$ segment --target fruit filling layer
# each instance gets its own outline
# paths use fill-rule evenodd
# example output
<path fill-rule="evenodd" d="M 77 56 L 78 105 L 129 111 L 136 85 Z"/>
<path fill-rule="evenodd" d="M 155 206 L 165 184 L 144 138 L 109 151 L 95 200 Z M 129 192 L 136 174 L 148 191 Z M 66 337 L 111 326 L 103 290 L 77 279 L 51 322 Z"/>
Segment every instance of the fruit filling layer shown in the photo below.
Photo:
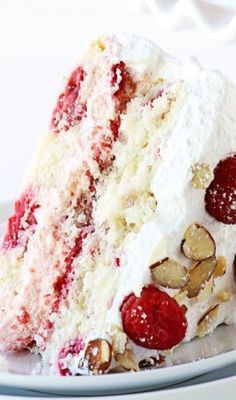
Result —
<path fill-rule="evenodd" d="M 30 188 L 24 192 L 20 198 L 20 199 L 15 202 L 13 215 L 9 218 L 8 223 L 7 231 L 3 239 L 2 246 L 1 244 L 3 250 L 8 250 L 13 249 L 18 246 L 22 247 L 25 249 L 27 246 L 28 241 L 34 232 L 35 228 L 37 224 L 37 220 L 35 216 L 35 211 L 40 207 L 36 200 L 37 196 L 35 192 L 32 188 Z"/>
<path fill-rule="evenodd" d="M 45 177 L 42 185 L 38 185 L 38 196 L 42 204 L 42 208 L 39 212 L 39 224 L 36 228 L 37 221 L 34 215 L 39 206 L 35 201 L 32 190 L 28 190 L 16 203 L 13 216 L 9 219 L 7 229 L 2 246 L 7 253 L 18 247 L 25 247 L 23 255 L 25 267 L 21 277 L 27 273 L 29 282 L 15 296 L 14 302 L 20 297 L 19 310 L 14 308 L 11 322 L 6 319 L 2 321 L 2 331 L 4 326 L 7 331 L 15 333 L 15 343 L 6 344 L 6 348 L 11 349 L 29 346 L 36 336 L 39 343 L 43 349 L 54 327 L 54 319 L 61 303 L 66 300 L 69 289 L 74 279 L 74 274 L 75 261 L 81 253 L 86 239 L 94 234 L 95 228 L 93 218 L 94 203 L 97 197 L 97 187 L 102 177 L 110 172 L 115 156 L 112 151 L 114 142 L 119 138 L 120 117 L 121 113 L 125 113 L 127 105 L 135 94 L 136 85 L 126 64 L 122 62 L 114 65 L 107 65 L 102 77 L 104 87 L 107 91 L 97 96 L 95 86 L 93 102 L 88 102 L 88 112 L 90 119 L 86 115 L 86 100 L 82 99 L 80 94 L 81 88 L 86 93 L 91 75 L 100 71 L 93 70 L 86 73 L 80 66 L 74 71 L 68 81 L 65 91 L 60 96 L 52 118 L 52 125 L 55 142 L 60 140 L 59 148 L 64 141 L 66 135 L 76 135 L 77 147 L 75 153 L 78 163 L 75 170 L 66 177 L 66 202 L 63 206 L 63 210 L 57 210 L 57 206 L 49 198 L 45 200 Z M 43 288 L 38 280 L 39 299 L 35 301 L 34 310 L 28 310 L 24 305 L 24 314 L 28 318 L 22 318 L 22 304 L 26 304 L 30 295 L 30 285 L 34 283 L 39 275 L 38 271 L 40 259 L 44 259 L 47 253 L 48 261 L 42 268 L 46 272 L 48 267 L 48 284 Z M 110 113 L 98 117 L 100 104 L 111 103 Z M 79 143 L 81 135 L 86 136 L 86 149 L 89 153 L 89 160 L 83 154 L 83 146 Z M 51 195 L 60 199 L 64 197 L 59 188 L 51 187 Z M 39 245 L 37 254 L 34 247 L 37 240 L 44 240 L 43 235 L 47 235 L 46 243 Z M 65 166 L 56 164 L 54 173 L 61 173 L 60 169 Z M 90 246 L 89 254 L 93 257 L 97 247 Z M 81 133 L 78 124 L 84 117 L 85 133 L 81 125 Z M 46 217 L 45 209 L 48 203 L 50 211 Z M 14 319 L 22 325 L 22 329 L 18 329 Z M 26 246 L 30 238 L 31 242 L 28 252 Z M 88 141 L 88 134 L 93 139 Z M 70 145 L 70 151 L 75 150 Z M 43 311 L 40 305 L 43 301 Z M 69 131 L 73 126 L 74 132 Z M 89 161 L 93 165 L 90 169 Z"/>

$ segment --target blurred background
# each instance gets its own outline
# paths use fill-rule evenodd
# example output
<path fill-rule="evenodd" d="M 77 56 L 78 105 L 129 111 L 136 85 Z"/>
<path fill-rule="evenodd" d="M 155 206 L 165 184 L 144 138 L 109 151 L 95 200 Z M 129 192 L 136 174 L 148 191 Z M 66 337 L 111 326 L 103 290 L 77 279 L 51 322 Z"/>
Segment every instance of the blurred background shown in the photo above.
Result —
<path fill-rule="evenodd" d="M 18 191 L 39 136 L 47 127 L 50 115 L 63 81 L 86 44 L 98 35 L 109 32 L 127 32 L 147 37 L 168 52 L 182 58 L 195 55 L 204 67 L 219 69 L 236 84 L 236 0 L 0 0 L 0 139 L 0 202 L 11 200 Z"/>

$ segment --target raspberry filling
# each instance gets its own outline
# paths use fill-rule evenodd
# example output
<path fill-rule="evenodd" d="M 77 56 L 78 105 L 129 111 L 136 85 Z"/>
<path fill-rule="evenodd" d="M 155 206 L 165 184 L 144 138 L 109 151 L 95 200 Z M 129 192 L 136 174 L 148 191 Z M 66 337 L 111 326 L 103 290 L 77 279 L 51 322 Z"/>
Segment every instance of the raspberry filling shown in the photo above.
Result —
<path fill-rule="evenodd" d="M 111 84 L 113 88 L 114 86 L 114 91 L 113 95 L 116 102 L 116 110 L 118 114 L 120 114 L 126 111 L 127 104 L 134 95 L 136 89 L 136 85 L 126 65 L 122 60 L 120 62 L 112 66 L 111 73 Z"/>
<path fill-rule="evenodd" d="M 136 88 L 136 85 L 125 63 L 122 61 L 112 66 L 111 71 L 111 78 L 110 83 L 113 90 L 113 100 L 115 103 L 115 107 L 116 117 L 108 122 L 110 122 L 111 137 L 104 137 L 100 143 L 92 144 L 93 158 L 98 163 L 100 171 L 102 172 L 109 167 L 111 167 L 115 157 L 111 154 L 111 150 L 114 142 L 118 139 L 121 120 L 120 115 L 126 111 L 127 105 L 128 103 L 134 96 Z"/>
<path fill-rule="evenodd" d="M 14 211 L 13 215 L 9 218 L 8 222 L 7 231 L 5 235 L 3 240 L 2 247 L 4 250 L 8 250 L 16 248 L 18 246 L 27 247 L 27 244 L 31 236 L 34 232 L 37 224 L 37 220 L 35 216 L 35 212 L 39 207 L 35 198 L 35 194 L 33 193 L 32 189 L 28 189 L 15 203 L 14 207 Z"/>
<path fill-rule="evenodd" d="M 57 104 L 53 112 L 51 122 L 51 127 L 56 134 L 60 133 L 62 129 L 63 130 L 68 131 L 72 127 L 80 122 L 86 112 L 86 104 L 81 101 L 80 92 L 81 84 L 84 80 L 85 76 L 85 72 L 82 67 L 79 66 L 72 74 L 69 79 L 66 87 L 63 93 L 59 97 Z"/>
<path fill-rule="evenodd" d="M 73 280 L 71 276 L 72 268 L 72 264 L 75 258 L 81 253 L 84 239 L 92 232 L 88 230 L 81 230 L 81 231 L 74 243 L 74 247 L 70 250 L 64 261 L 65 269 L 63 274 L 58 277 L 56 281 L 53 285 L 54 294 L 56 299 L 52 307 L 52 312 L 57 312 L 57 311 L 62 300 L 66 299 L 68 292 Z"/>
<path fill-rule="evenodd" d="M 51 312 L 57 312 L 61 303 L 67 296 L 70 287 L 73 281 L 73 261 L 81 254 L 83 247 L 83 242 L 94 230 L 92 214 L 93 212 L 93 203 L 96 198 L 96 187 L 97 179 L 95 180 L 90 170 L 88 170 L 84 173 L 89 180 L 89 191 L 83 192 L 77 202 L 76 213 L 78 215 L 84 214 L 84 222 L 77 225 L 79 229 L 78 235 L 74 243 L 73 248 L 68 249 L 67 255 L 64 260 L 63 271 L 53 284 L 54 298 L 54 302 L 52 306 Z M 126 68 L 125 64 L 122 62 L 112 67 L 111 74 L 111 86 L 116 85 L 116 90 L 112 97 L 115 102 L 116 119 L 110 121 L 111 133 L 110 137 L 103 135 L 99 143 L 92 143 L 91 147 L 93 159 L 97 162 L 101 174 L 111 166 L 114 159 L 112 152 L 113 143 L 117 140 L 119 134 L 120 120 L 120 114 L 126 110 L 127 104 L 133 96 L 136 86 L 132 79 L 130 74 Z M 44 331 L 44 339 L 46 339 L 50 334 L 49 330 L 46 334 L 45 329 L 49 326 L 47 321 Z M 77 81 L 79 86 L 84 74 L 80 71 Z M 68 103 L 66 98 L 67 90 L 63 94 L 64 104 Z M 119 82 L 115 80 L 119 73 Z M 50 324 L 50 332 L 53 328 L 53 324 Z M 70 109 L 75 109 L 75 105 Z"/>
<path fill-rule="evenodd" d="M 65 344 L 65 345 L 61 350 L 59 354 L 58 361 L 58 369 L 61 376 L 70 376 L 71 374 L 70 370 L 66 365 L 66 358 L 69 354 L 70 361 L 70 364 L 74 363 L 74 367 L 79 367 L 78 361 L 75 360 L 75 357 L 78 356 L 85 346 L 83 339 L 81 337 L 77 337 L 77 338 Z"/>
<path fill-rule="evenodd" d="M 67 298 L 69 289 L 73 283 L 75 266 L 79 263 L 78 257 L 83 250 L 83 243 L 95 229 L 93 219 L 93 205 L 96 198 L 96 189 L 99 179 L 103 177 L 103 172 L 107 175 L 114 159 L 112 152 L 113 145 L 119 136 L 120 114 L 126 110 L 126 106 L 133 96 L 135 86 L 130 75 L 123 62 L 118 67 L 111 68 L 110 77 L 115 73 L 120 75 L 114 90 L 110 80 L 112 94 L 110 98 L 115 112 L 114 122 L 110 122 L 111 130 L 107 133 L 107 128 L 103 129 L 103 124 L 95 120 L 96 126 L 100 126 L 100 130 L 95 138 L 99 151 L 91 145 L 92 156 L 97 162 L 100 172 L 100 177 L 95 167 L 95 173 L 88 169 L 84 171 L 84 163 L 81 171 L 77 172 L 82 181 L 88 179 L 88 189 L 83 190 L 80 187 L 80 193 L 74 210 L 72 232 L 77 232 L 73 238 L 68 234 L 64 234 L 60 227 L 66 222 L 67 214 L 51 225 L 51 233 L 54 238 L 55 242 L 60 239 L 63 243 L 63 255 L 50 266 L 53 270 L 49 277 L 50 281 L 44 286 L 40 286 L 39 277 L 35 272 L 33 266 L 29 266 L 29 274 L 36 282 L 35 294 L 37 297 L 37 287 L 39 291 L 39 302 L 43 301 L 43 306 L 37 308 L 35 302 L 33 309 L 38 311 L 31 312 L 23 306 L 29 300 L 30 290 L 30 278 L 27 286 L 22 289 L 25 295 L 25 301 L 18 305 L 18 310 L 14 310 L 11 321 L 6 323 L 6 329 L 9 333 L 13 333 L 14 342 L 10 340 L 6 343 L 5 348 L 18 350 L 26 348 L 32 344 L 37 332 L 37 345 L 43 349 L 54 328 L 55 314 L 59 312 L 60 305 Z M 21 246 L 26 250 L 28 242 L 35 230 L 37 223 L 37 210 L 39 206 L 35 191 L 30 187 L 15 204 L 14 213 L 8 222 L 8 228 L 2 246 L 6 250 Z M 56 108 L 53 113 L 52 125 L 54 133 L 58 134 L 62 129 L 66 130 L 78 123 L 82 117 L 80 97 L 80 88 L 85 75 L 80 66 L 72 75 L 65 90 L 60 97 Z M 69 355 L 78 354 L 78 346 L 70 345 L 60 353 L 60 359 Z M 75 191 L 71 190 L 71 199 L 76 197 Z M 62 374 L 70 374 L 62 364 L 61 368 L 66 370 Z"/>
<path fill-rule="evenodd" d="M 19 323 L 23 324 L 27 324 L 30 320 L 30 316 L 25 307 L 21 307 L 20 313 L 17 317 L 17 318 L 19 322 Z"/>

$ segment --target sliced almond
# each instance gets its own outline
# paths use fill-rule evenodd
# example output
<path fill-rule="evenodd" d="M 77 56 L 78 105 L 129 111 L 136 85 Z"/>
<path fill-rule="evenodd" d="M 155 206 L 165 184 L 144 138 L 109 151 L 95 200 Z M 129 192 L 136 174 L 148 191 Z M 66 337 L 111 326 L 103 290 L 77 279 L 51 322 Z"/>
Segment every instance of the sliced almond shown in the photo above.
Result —
<path fill-rule="evenodd" d="M 168 258 L 164 258 L 151 266 L 150 267 L 151 272 L 153 281 L 158 285 L 168 288 L 177 289 L 181 288 L 187 284 L 188 278 L 188 274 L 187 270 L 183 265 L 176 261 L 172 259 Z"/>
<path fill-rule="evenodd" d="M 132 350 L 130 349 L 126 349 L 124 353 L 115 355 L 115 358 L 120 367 L 124 368 L 125 370 L 132 371 L 139 371 L 139 365 L 137 360 Z"/>
<path fill-rule="evenodd" d="M 216 267 L 216 262 L 217 264 L 216 258 L 213 256 L 209 258 L 199 262 L 193 266 L 193 267 L 189 272 L 189 276 L 190 278 L 188 283 L 184 288 L 187 292 L 187 296 L 190 298 L 196 297 L 205 286 L 210 279 L 213 274 Z"/>
<path fill-rule="evenodd" d="M 165 240 L 158 240 L 158 241 L 154 247 L 152 249 L 148 260 L 148 264 L 151 265 L 155 263 L 157 259 L 158 260 L 161 259 L 165 257 L 167 253 L 167 245 Z"/>
<path fill-rule="evenodd" d="M 199 189 L 206 189 L 209 185 L 212 180 L 213 180 L 214 176 L 213 172 L 209 165 L 205 163 L 196 163 L 192 168 L 192 176 L 191 183 L 194 188 Z"/>
<path fill-rule="evenodd" d="M 213 325 L 217 318 L 219 309 L 219 304 L 216 304 L 216 305 L 210 308 L 202 317 L 199 321 L 198 323 L 197 330 L 197 334 L 200 338 L 201 337 L 213 330 Z"/>
<path fill-rule="evenodd" d="M 175 301 L 179 304 L 181 305 L 182 301 L 186 298 L 187 294 L 187 291 L 183 290 L 179 291 L 174 297 Z"/>
<path fill-rule="evenodd" d="M 110 344 L 107 340 L 103 339 L 96 339 L 90 341 L 87 346 L 85 354 L 85 359 L 87 360 L 89 369 L 92 373 L 93 374 L 97 375 L 98 374 L 102 374 L 108 371 L 111 364 L 112 356 L 112 349 Z"/>
<path fill-rule="evenodd" d="M 110 332 L 110 337 L 111 335 L 113 354 L 122 353 L 126 350 L 125 349 L 128 339 L 127 335 L 123 331 L 121 327 L 117 325 L 113 324 L 111 329 Z"/>
<path fill-rule="evenodd" d="M 221 292 L 217 293 L 216 297 L 218 301 L 219 300 L 221 302 L 226 302 L 230 300 L 231 300 L 232 296 L 232 293 L 228 290 L 222 290 Z"/>
<path fill-rule="evenodd" d="M 216 277 L 220 277 L 224 275 L 226 271 L 227 266 L 227 262 L 225 257 L 223 256 L 219 256 L 217 262 L 216 268 L 214 272 L 214 276 Z"/>
<path fill-rule="evenodd" d="M 213 292 L 214 282 L 214 275 L 213 273 L 209 280 L 206 284 L 200 291 L 197 297 L 197 302 L 201 302 L 206 300 L 207 299 L 211 296 Z"/>
<path fill-rule="evenodd" d="M 181 245 L 181 249 L 184 255 L 191 260 L 200 261 L 215 255 L 216 246 L 214 240 L 209 232 L 202 226 L 196 223 L 192 223 L 187 229 L 184 234 L 183 239 Z"/>
<path fill-rule="evenodd" d="M 163 365 L 165 362 L 165 357 L 161 354 L 160 353 L 158 358 L 156 357 L 151 356 L 140 361 L 139 363 L 139 367 L 141 370 L 145 369 L 149 369 L 154 368 L 154 367 Z"/>

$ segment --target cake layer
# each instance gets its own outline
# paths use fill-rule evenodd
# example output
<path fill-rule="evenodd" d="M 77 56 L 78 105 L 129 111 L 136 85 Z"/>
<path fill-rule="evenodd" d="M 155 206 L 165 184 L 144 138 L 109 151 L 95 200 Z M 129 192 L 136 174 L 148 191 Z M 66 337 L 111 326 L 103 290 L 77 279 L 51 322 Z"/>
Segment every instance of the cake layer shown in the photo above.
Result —
<path fill-rule="evenodd" d="M 44 365 L 53 373 L 72 375 L 104 373 L 115 367 L 134 370 L 162 362 L 165 351 L 173 348 L 180 343 L 208 333 L 221 323 L 234 323 L 236 318 L 235 308 L 236 302 L 233 265 L 235 256 L 234 244 L 236 216 L 236 136 L 234 132 L 236 124 L 236 90 L 220 73 L 202 70 L 195 60 L 176 61 L 146 40 L 126 35 L 106 37 L 94 43 L 69 78 L 53 112 L 49 131 L 45 134 L 34 158 L 12 217 L 8 222 L 1 246 L 1 304 L 0 341 L 2 349 L 20 349 L 29 347 L 42 353 Z"/>

